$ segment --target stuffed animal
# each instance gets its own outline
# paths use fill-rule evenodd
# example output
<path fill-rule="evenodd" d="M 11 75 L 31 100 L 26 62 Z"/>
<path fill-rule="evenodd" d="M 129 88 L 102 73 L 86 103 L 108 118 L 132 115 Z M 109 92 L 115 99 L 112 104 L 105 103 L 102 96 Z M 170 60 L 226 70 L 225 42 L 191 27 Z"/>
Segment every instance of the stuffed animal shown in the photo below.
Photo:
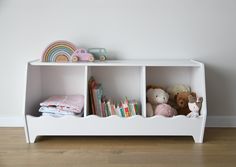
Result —
<path fill-rule="evenodd" d="M 175 113 L 177 113 L 175 109 L 170 106 L 171 105 L 166 104 L 168 101 L 169 97 L 168 93 L 167 93 L 162 89 L 157 89 L 149 88 L 147 92 L 147 98 L 148 102 L 146 106 L 147 116 L 150 117 L 154 115 L 161 115 L 170 117 L 177 114 Z"/>
<path fill-rule="evenodd" d="M 147 117 L 151 117 L 154 116 L 154 113 L 152 105 L 148 102 L 146 104 L 146 110 L 147 114 L 146 112 L 147 116 Z"/>
<path fill-rule="evenodd" d="M 167 117 L 172 117 L 176 115 L 177 115 L 177 111 L 169 105 L 165 103 L 158 105 L 155 110 L 155 115 L 161 115 Z"/>
<path fill-rule="evenodd" d="M 147 101 L 148 103 L 146 105 L 147 116 L 150 117 L 154 115 L 154 112 L 157 105 L 163 103 L 167 103 L 169 96 L 164 90 L 160 89 L 155 89 L 151 88 L 147 90 Z"/>
<path fill-rule="evenodd" d="M 146 91 L 147 91 L 152 88 L 153 89 L 163 89 L 163 87 L 156 85 L 147 85 L 146 87 Z"/>
<path fill-rule="evenodd" d="M 202 105 L 203 98 L 201 97 L 199 97 L 197 98 L 191 95 L 188 96 L 188 102 L 189 100 L 188 105 L 189 109 L 191 112 L 186 116 L 190 118 L 195 118 L 199 116 L 201 114 L 199 113 Z"/>
<path fill-rule="evenodd" d="M 177 111 L 179 115 L 187 115 L 191 112 L 188 107 L 188 101 L 189 103 L 188 97 L 189 95 L 193 95 L 191 96 L 196 97 L 196 94 L 193 92 L 189 93 L 191 92 L 182 92 L 178 93 L 175 97 L 175 98 L 177 106 Z"/>
<path fill-rule="evenodd" d="M 190 87 L 186 85 L 182 84 L 177 84 L 172 86 L 171 86 L 167 88 L 167 92 L 168 92 L 170 96 L 170 100 L 174 100 L 175 97 L 178 93 L 183 92 L 190 92 Z"/>

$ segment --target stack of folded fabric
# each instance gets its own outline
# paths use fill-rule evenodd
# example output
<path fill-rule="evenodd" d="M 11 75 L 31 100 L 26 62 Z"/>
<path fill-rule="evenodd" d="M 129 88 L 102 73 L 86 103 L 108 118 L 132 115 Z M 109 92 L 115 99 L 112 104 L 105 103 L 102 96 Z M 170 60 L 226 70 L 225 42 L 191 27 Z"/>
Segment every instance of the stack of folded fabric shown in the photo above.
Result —
<path fill-rule="evenodd" d="M 41 108 L 40 106 L 39 112 L 41 112 L 43 116 L 47 116 L 49 115 L 55 117 L 61 117 L 66 115 L 70 115 L 81 116 L 83 115 L 82 109 L 83 111 L 84 103 L 84 96 L 82 95 L 70 95 L 68 96 L 53 96 L 44 101 L 45 102 L 40 103 Z"/>

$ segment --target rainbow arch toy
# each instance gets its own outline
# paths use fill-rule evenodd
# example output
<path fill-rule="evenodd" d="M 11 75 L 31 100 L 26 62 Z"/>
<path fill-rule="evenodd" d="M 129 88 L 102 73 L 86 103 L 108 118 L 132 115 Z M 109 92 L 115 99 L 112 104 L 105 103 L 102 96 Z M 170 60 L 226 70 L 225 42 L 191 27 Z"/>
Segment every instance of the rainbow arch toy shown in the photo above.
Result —
<path fill-rule="evenodd" d="M 47 47 L 43 53 L 42 58 L 42 62 L 71 62 L 72 60 L 72 56 L 75 51 L 76 51 L 77 47 L 72 43 L 67 41 L 61 40 L 51 43 L 48 47 Z"/>

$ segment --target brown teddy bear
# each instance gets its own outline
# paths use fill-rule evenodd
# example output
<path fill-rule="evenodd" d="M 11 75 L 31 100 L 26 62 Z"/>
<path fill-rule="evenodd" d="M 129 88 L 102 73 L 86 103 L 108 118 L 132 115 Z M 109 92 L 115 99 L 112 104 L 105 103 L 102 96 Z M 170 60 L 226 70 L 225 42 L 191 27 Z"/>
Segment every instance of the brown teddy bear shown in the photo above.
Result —
<path fill-rule="evenodd" d="M 188 96 L 191 95 L 194 97 L 196 97 L 196 93 L 192 92 L 191 93 L 189 92 L 181 92 L 179 93 L 175 96 L 175 100 L 177 105 L 177 109 L 178 115 L 188 115 L 191 111 L 189 109 L 188 105 L 189 99 L 188 101 Z"/>

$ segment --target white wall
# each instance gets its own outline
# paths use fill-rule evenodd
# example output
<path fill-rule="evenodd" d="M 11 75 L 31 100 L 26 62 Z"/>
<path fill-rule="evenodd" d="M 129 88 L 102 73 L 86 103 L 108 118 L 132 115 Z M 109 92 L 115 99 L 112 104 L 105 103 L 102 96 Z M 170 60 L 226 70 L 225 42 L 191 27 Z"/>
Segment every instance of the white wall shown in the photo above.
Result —
<path fill-rule="evenodd" d="M 43 49 L 51 42 L 58 39 L 65 39 L 73 42 L 81 47 L 106 47 L 112 54 L 112 58 L 123 59 L 154 59 L 163 58 L 172 59 L 191 58 L 203 61 L 206 65 L 208 105 L 209 115 L 214 116 L 236 116 L 236 106 L 235 99 L 236 91 L 235 87 L 236 83 L 236 65 L 232 58 L 236 56 L 236 1 L 232 0 L 66 0 L 62 1 L 56 0 L 23 0 L 19 1 L 15 0 L 0 0 L 0 74 L 1 78 L 0 87 L 1 96 L 0 97 L 0 117 L 11 117 L 18 116 L 22 114 L 24 88 L 25 82 L 26 63 L 30 60 L 40 58 Z"/>

